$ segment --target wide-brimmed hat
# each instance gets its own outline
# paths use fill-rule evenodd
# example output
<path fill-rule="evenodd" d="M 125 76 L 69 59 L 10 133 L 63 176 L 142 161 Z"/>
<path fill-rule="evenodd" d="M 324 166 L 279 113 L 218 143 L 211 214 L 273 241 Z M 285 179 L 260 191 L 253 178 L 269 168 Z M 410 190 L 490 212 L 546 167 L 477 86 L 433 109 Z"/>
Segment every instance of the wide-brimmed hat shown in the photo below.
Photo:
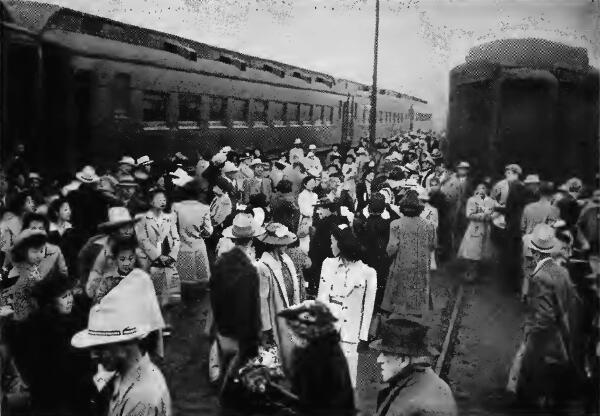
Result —
<path fill-rule="evenodd" d="M 470 169 L 470 165 L 469 162 L 463 161 L 462 161 L 458 163 L 456 167 L 458 169 Z"/>
<path fill-rule="evenodd" d="M 256 238 L 258 240 L 266 244 L 279 246 L 288 245 L 296 241 L 298 237 L 288 229 L 285 225 L 278 223 L 269 223 L 265 228 L 266 232 Z"/>
<path fill-rule="evenodd" d="M 308 151 L 312 151 L 316 150 L 316 145 L 314 144 L 310 144 L 308 148 L 310 150 Z"/>
<path fill-rule="evenodd" d="M 136 169 L 133 174 L 134 178 L 138 181 L 142 182 L 147 180 L 149 179 L 149 175 L 145 171 L 140 169 Z"/>
<path fill-rule="evenodd" d="M 244 238 L 249 238 L 256 237 L 265 233 L 265 229 L 258 226 L 252 215 L 245 213 L 239 213 L 234 218 L 231 226 L 224 229 L 222 235 L 227 238 L 233 239 Z"/>
<path fill-rule="evenodd" d="M 535 174 L 530 174 L 529 176 L 528 174 L 524 180 L 524 184 L 540 184 L 540 180 L 539 175 Z"/>
<path fill-rule="evenodd" d="M 31 172 L 29 175 L 29 179 L 31 180 L 33 179 L 40 180 L 42 179 L 40 174 L 36 172 Z"/>
<path fill-rule="evenodd" d="M 301 139 L 300 138 L 296 138 L 294 141 L 294 144 L 297 145 L 302 143 Z"/>
<path fill-rule="evenodd" d="M 339 206 L 339 200 L 335 199 L 332 199 L 328 197 L 321 197 L 314 206 L 316 208 L 320 207 L 327 208 L 328 208 L 333 211 L 334 210 Z"/>
<path fill-rule="evenodd" d="M 306 340 L 314 340 L 326 337 L 330 337 L 338 332 L 335 323 L 337 319 L 326 304 L 318 300 L 307 300 L 280 311 L 277 315 L 282 318 L 285 319 L 288 325 L 296 336 Z"/>
<path fill-rule="evenodd" d="M 549 225 L 545 223 L 540 223 L 534 227 L 528 246 L 532 250 L 538 251 L 544 253 L 549 253 L 553 252 L 558 244 L 558 240 L 555 235 L 555 230 Z"/>
<path fill-rule="evenodd" d="M 136 164 L 139 166 L 144 166 L 152 164 L 154 161 L 149 158 L 149 156 L 145 155 L 136 160 Z"/>
<path fill-rule="evenodd" d="M 405 355 L 413 357 L 430 356 L 435 356 L 439 354 L 437 350 L 429 346 L 426 341 L 427 333 L 429 328 L 422 319 L 411 317 L 404 317 L 402 318 L 393 318 L 382 322 L 380 331 L 381 338 L 372 342 L 369 348 L 386 353 L 401 355 Z"/>
<path fill-rule="evenodd" d="M 75 334 L 70 341 L 75 348 L 85 348 L 134 340 L 143 338 L 151 332 L 165 327 L 165 323 L 160 310 L 154 287 L 149 275 L 140 269 L 135 269 L 105 295 L 100 302 L 92 307 L 89 314 L 88 325 L 86 329 Z"/>
<path fill-rule="evenodd" d="M 83 169 L 75 174 L 75 177 L 80 181 L 84 183 L 93 183 L 98 182 L 99 178 L 95 171 L 93 167 L 88 165 L 88 166 L 83 167 Z"/>
<path fill-rule="evenodd" d="M 260 165 L 262 166 L 263 165 L 263 161 L 262 160 L 258 158 L 254 158 L 251 162 L 249 166 L 252 167 L 254 167 Z"/>
<path fill-rule="evenodd" d="M 239 169 L 234 163 L 230 161 L 226 161 L 222 169 L 222 172 L 225 173 L 229 173 L 238 172 L 239 170 Z"/>
<path fill-rule="evenodd" d="M 124 164 L 132 166 L 136 166 L 136 162 L 134 158 L 130 156 L 124 156 L 116 163 L 120 165 L 123 164 Z"/>
<path fill-rule="evenodd" d="M 142 218 L 132 218 L 129 210 L 125 207 L 112 207 L 108 209 L 108 221 L 99 224 L 98 227 L 99 230 L 104 230 L 118 228 L 125 225 L 134 223 L 140 220 Z"/>
<path fill-rule="evenodd" d="M 515 163 L 505 166 L 505 171 L 511 171 L 519 175 L 523 174 L 522 173 L 522 168 L 517 164 L 513 164 Z"/>
<path fill-rule="evenodd" d="M 138 185 L 138 183 L 137 183 L 132 175 L 121 175 L 118 177 L 118 181 L 117 186 L 122 187 L 134 187 Z"/>
<path fill-rule="evenodd" d="M 591 198 L 592 202 L 599 203 L 600 203 L 600 189 L 597 189 L 593 191 Z"/>

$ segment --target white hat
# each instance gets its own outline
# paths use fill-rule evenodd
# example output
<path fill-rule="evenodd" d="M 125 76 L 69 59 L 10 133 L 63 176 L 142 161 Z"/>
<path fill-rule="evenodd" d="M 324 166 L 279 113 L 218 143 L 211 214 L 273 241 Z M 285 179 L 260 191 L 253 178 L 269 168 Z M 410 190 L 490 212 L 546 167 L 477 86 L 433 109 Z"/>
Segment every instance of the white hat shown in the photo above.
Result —
<path fill-rule="evenodd" d="M 356 152 L 357 156 L 358 154 L 362 154 L 366 155 L 367 153 L 367 151 L 362 147 L 360 147 Z"/>
<path fill-rule="evenodd" d="M 223 230 L 222 236 L 228 238 L 248 238 L 255 237 L 264 233 L 265 233 L 265 229 L 259 226 L 251 214 L 244 213 L 239 213 L 234 218 L 231 226 L 228 227 Z"/>
<path fill-rule="evenodd" d="M 90 309 L 87 329 L 76 333 L 71 340 L 71 344 L 77 348 L 86 348 L 98 345 L 110 344 L 143 338 L 151 332 L 166 327 L 162 316 L 153 284 L 148 274 L 140 269 L 135 269 L 129 274 L 123 280 L 103 297 L 101 301 Z"/>
<path fill-rule="evenodd" d="M 91 166 L 85 166 L 81 171 L 76 173 L 75 175 L 78 180 L 84 183 L 93 183 L 98 182 L 99 178 L 96 174 L 95 169 Z"/>
<path fill-rule="evenodd" d="M 153 163 L 153 160 L 150 159 L 149 156 L 145 155 L 136 160 L 136 164 L 139 166 L 144 166 L 149 165 Z"/>
<path fill-rule="evenodd" d="M 300 139 L 301 138 L 297 138 L 294 140 L 294 144 L 300 144 L 302 143 Z"/>
<path fill-rule="evenodd" d="M 316 150 L 316 145 L 312 144 L 310 144 L 308 148 L 308 149 L 312 151 Z"/>
<path fill-rule="evenodd" d="M 186 171 L 179 167 L 173 172 L 168 173 L 175 178 L 172 179 L 173 184 L 177 186 L 182 187 L 188 183 L 193 181 L 194 179 L 193 177 L 189 175 Z"/>
<path fill-rule="evenodd" d="M 238 172 L 239 170 L 239 169 L 234 163 L 230 161 L 226 161 L 223 168 L 222 167 L 222 172 L 225 173 Z"/>
<path fill-rule="evenodd" d="M 469 162 L 463 161 L 462 161 L 457 164 L 457 169 L 463 168 L 464 169 L 470 169 L 470 165 Z"/>
<path fill-rule="evenodd" d="M 541 223 L 536 225 L 531 234 L 532 234 L 531 239 L 528 245 L 530 249 L 544 253 L 550 253 L 554 250 L 558 243 L 558 241 L 555 236 L 555 231 L 549 224 Z"/>
<path fill-rule="evenodd" d="M 98 228 L 102 230 L 108 227 L 115 228 L 128 224 L 136 223 L 140 218 L 133 219 L 129 211 L 126 207 L 116 207 L 110 207 L 108 210 L 108 221 L 99 224 Z"/>
<path fill-rule="evenodd" d="M 430 199 L 429 192 L 424 188 L 419 186 L 417 190 L 418 194 L 418 199 L 422 201 L 429 201 Z"/>
<path fill-rule="evenodd" d="M 133 166 L 136 166 L 136 163 L 134 158 L 129 156 L 123 156 L 118 162 L 119 166 L 121 164 L 125 164 Z"/>
<path fill-rule="evenodd" d="M 539 175 L 535 174 L 530 174 L 529 176 L 528 174 L 524 181 L 525 184 L 539 184 L 540 182 L 540 180 Z"/>
<path fill-rule="evenodd" d="M 227 153 L 231 152 L 232 148 L 230 146 L 226 146 L 222 148 L 221 148 L 219 152 L 219 153 L 223 153 L 227 154 Z"/>
<path fill-rule="evenodd" d="M 259 165 L 263 165 L 262 159 L 256 158 L 252 160 L 249 166 L 253 167 L 254 166 Z"/>
<path fill-rule="evenodd" d="M 41 180 L 41 177 L 39 173 L 35 172 L 31 172 L 29 175 L 29 179 L 34 179 Z"/>
<path fill-rule="evenodd" d="M 404 187 L 411 188 L 415 188 L 415 189 L 420 186 L 419 185 L 416 179 L 411 178 L 404 181 Z"/>

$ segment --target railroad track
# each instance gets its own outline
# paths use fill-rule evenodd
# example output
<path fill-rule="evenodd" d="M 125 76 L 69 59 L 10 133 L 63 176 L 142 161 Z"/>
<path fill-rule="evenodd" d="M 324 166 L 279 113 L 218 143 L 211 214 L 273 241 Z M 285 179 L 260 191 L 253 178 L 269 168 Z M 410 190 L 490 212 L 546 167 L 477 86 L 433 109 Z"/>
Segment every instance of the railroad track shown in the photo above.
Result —
<path fill-rule="evenodd" d="M 449 369 L 449 360 L 455 343 L 456 337 L 460 323 L 460 313 L 464 304 L 465 294 L 464 286 L 460 284 L 451 307 L 451 315 L 446 330 L 441 352 L 435 364 L 434 371 L 444 379 Z M 448 308 L 448 312 L 450 312 L 450 308 Z"/>

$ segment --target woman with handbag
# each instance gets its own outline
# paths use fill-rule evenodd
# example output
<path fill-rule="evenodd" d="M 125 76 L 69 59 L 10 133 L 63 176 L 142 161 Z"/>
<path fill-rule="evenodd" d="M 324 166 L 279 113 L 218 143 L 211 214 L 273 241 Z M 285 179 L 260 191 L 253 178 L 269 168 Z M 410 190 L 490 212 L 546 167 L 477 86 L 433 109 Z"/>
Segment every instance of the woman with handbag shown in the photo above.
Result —
<path fill-rule="evenodd" d="M 334 315 L 338 320 L 336 324 L 341 333 L 341 344 L 348 363 L 352 385 L 356 387 L 358 364 L 358 349 L 360 342 L 367 343 L 377 289 L 377 275 L 375 269 L 368 266 L 361 261 L 362 253 L 361 245 L 348 226 L 343 224 L 333 229 L 331 240 L 331 247 L 334 257 L 326 259 L 323 263 L 317 299 L 327 304 Z"/>
<path fill-rule="evenodd" d="M 145 214 L 141 214 L 141 220 L 135 225 L 135 231 L 138 242 L 143 252 L 147 257 L 150 263 L 150 274 L 155 288 L 156 294 L 168 324 L 168 307 L 181 301 L 181 284 L 178 272 L 175 265 L 178 256 L 180 245 L 180 239 L 174 216 L 165 212 L 167 201 L 165 193 L 162 189 L 154 188 L 149 191 L 149 196 L 151 208 Z"/>
<path fill-rule="evenodd" d="M 298 204 L 301 216 L 300 218 L 297 235 L 300 241 L 300 248 L 306 253 L 308 253 L 310 242 L 310 230 L 312 226 L 315 205 L 318 201 L 318 197 L 314 190 L 317 185 L 317 181 L 314 176 L 308 175 L 302 181 L 302 190 L 298 196 Z"/>

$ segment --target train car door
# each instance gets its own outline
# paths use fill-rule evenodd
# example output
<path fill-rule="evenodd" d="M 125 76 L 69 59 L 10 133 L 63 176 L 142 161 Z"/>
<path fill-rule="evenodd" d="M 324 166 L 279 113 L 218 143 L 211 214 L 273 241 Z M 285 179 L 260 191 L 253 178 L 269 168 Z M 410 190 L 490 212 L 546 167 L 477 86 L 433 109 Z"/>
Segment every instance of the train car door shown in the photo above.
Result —
<path fill-rule="evenodd" d="M 3 82 L 2 99 L 2 114 L 3 118 L 0 150 L 3 160 L 12 153 L 17 143 L 23 143 L 27 152 L 31 157 L 31 149 L 37 144 L 39 131 L 38 131 L 42 89 L 41 80 L 41 47 L 27 34 L 2 26 L 2 76 L 4 81 L 10 80 L 10 82 Z M 30 163 L 35 163 L 35 160 L 30 160 Z"/>

